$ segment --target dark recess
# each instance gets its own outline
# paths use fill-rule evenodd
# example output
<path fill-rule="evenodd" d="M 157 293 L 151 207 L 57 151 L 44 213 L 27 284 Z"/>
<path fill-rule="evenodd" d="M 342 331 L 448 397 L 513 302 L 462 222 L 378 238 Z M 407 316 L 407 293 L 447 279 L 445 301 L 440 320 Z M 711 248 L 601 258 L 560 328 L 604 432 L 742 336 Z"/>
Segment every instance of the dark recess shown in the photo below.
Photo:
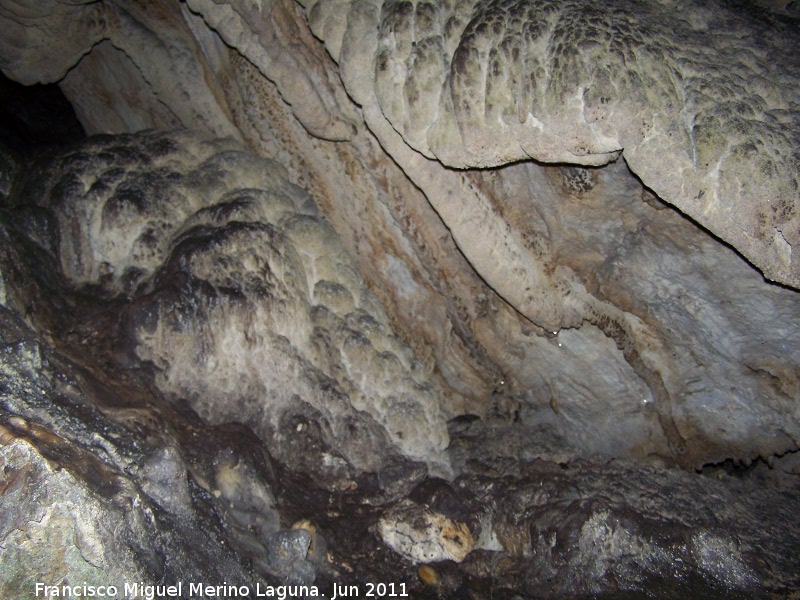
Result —
<path fill-rule="evenodd" d="M 32 154 L 46 146 L 67 144 L 83 139 L 86 135 L 74 112 L 72 107 L 57 84 L 40 84 L 25 86 L 9 79 L 0 71 L 0 144 L 24 157 Z"/>

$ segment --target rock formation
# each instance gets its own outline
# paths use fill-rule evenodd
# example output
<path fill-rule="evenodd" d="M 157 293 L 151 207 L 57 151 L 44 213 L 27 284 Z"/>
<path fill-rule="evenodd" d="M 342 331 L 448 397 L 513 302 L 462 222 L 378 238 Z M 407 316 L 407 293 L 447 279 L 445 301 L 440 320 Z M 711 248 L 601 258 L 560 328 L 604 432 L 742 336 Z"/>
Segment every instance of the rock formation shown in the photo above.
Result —
<path fill-rule="evenodd" d="M 75 2 L 17 0 L 0 5 L 0 69 L 22 84 L 58 83 L 90 139 L 36 151 L 15 136 L 0 153 L 2 328 L 2 547 L 0 586 L 3 597 L 32 597 L 36 583 L 148 584 L 313 585 L 403 582 L 413 597 L 578 597 L 661 591 L 667 596 L 783 596 L 799 592 L 800 270 L 794 250 L 800 243 L 800 12 L 795 3 L 647 1 L 598 5 L 581 0 L 484 2 L 178 0 Z"/>

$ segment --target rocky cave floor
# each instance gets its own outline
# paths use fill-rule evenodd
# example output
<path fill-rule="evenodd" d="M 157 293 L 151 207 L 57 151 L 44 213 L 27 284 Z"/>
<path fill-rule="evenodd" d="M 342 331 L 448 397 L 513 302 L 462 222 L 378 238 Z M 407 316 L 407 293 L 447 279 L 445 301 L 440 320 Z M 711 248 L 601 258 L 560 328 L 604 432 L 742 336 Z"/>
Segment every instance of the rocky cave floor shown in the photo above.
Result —
<path fill-rule="evenodd" d="M 436 474 L 428 464 L 393 452 L 362 467 L 335 445 L 331 419 L 310 404 L 298 401 L 281 412 L 275 425 L 256 427 L 257 419 L 199 416 L 208 407 L 157 386 L 159 365 L 136 354 L 129 320 L 131 299 L 111 294 L 102 283 L 77 286 L 65 276 L 58 253 L 54 219 L 31 195 L 51 164 L 50 151 L 40 149 L 22 159 L 10 150 L 1 154 L 5 201 L 0 217 L 0 462 L 0 545 L 3 553 L 0 589 L 4 598 L 30 598 L 36 581 L 104 584 L 198 582 L 238 585 L 316 585 L 328 598 L 334 585 L 358 585 L 363 596 L 368 582 L 401 585 L 411 598 L 719 598 L 800 597 L 800 460 L 796 453 L 744 463 L 729 461 L 693 471 L 662 462 L 596 456 L 574 447 L 531 418 L 524 403 L 516 415 L 459 416 L 448 422 L 449 444 L 444 453 L 451 472 Z M 186 333 L 192 326 L 191 301 L 171 330 Z M 357 440 L 361 421 L 348 421 Z"/>

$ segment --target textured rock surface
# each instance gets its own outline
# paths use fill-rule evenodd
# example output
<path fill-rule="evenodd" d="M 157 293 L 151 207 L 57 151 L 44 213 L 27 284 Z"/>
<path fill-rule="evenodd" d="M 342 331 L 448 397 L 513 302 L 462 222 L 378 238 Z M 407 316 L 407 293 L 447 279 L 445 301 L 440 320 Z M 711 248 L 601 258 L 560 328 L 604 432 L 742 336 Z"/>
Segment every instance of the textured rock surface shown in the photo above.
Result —
<path fill-rule="evenodd" d="M 254 576 L 241 560 L 265 541 L 260 536 L 278 528 L 277 512 L 264 502 L 251 509 L 259 520 L 242 523 L 242 513 L 229 508 L 210 493 L 215 461 L 222 463 L 227 454 L 239 461 L 252 461 L 238 446 L 225 447 L 231 440 L 248 434 L 244 431 L 214 431 L 165 408 L 135 403 L 135 387 L 109 384 L 75 370 L 10 311 L 2 307 L 2 399 L 0 403 L 0 460 L 2 467 L 0 510 L 3 516 L 0 537 L 4 549 L 0 577 L 0 589 L 5 598 L 35 598 L 35 584 L 114 585 L 123 591 L 125 583 L 188 580 L 198 577 L 244 584 Z M 220 534 L 221 518 L 225 527 L 251 527 L 242 536 Z M 262 472 L 250 480 L 270 494 L 261 464 Z M 252 495 L 238 493 L 234 499 L 243 505 Z M 88 388 L 96 393 L 92 398 L 82 391 Z M 4 276 L 8 250 L 4 247 Z"/>
<path fill-rule="evenodd" d="M 800 305 L 791 250 L 797 230 L 797 11 L 791 3 L 585 5 L 581 3 L 250 2 L 109 1 L 88 3 L 5 3 L 0 9 L 0 68 L 22 82 L 59 80 L 87 133 L 183 127 L 196 132 L 100 138 L 42 161 L 21 181 L 32 160 L 0 148 L 0 191 L 4 203 L 0 297 L 9 310 L 6 364 L 19 354 L 36 368 L 7 370 L 7 389 L 45 380 L 73 382 L 69 392 L 44 382 L 36 412 L 21 393 L 5 407 L 9 463 L 36 474 L 34 489 L 52 489 L 54 524 L 44 532 L 64 542 L 69 569 L 103 578 L 70 549 L 69 502 L 105 507 L 81 474 L 66 478 L 47 464 L 46 431 L 82 448 L 81 465 L 95 455 L 148 505 L 174 519 L 140 534 L 181 563 L 157 567 L 179 578 L 205 559 L 172 539 L 196 528 L 235 550 L 217 563 L 250 581 L 408 581 L 417 597 L 560 597 L 664 591 L 671 596 L 784 596 L 797 592 L 797 449 L 800 438 Z M 123 576 L 152 578 L 158 571 L 123 557 L 127 547 L 90 528 L 92 546 L 128 565 Z M 74 435 L 62 426 L 64 393 L 82 407 L 97 407 L 105 422 L 80 410 Z M 16 341 L 24 339 L 59 364 L 55 375 Z M 129 432 L 106 444 L 84 436 L 116 428 Z M 742 255 L 771 277 L 790 285 L 770 286 Z M 14 546 L 38 553 L 13 530 Z M 423 546 L 440 562 L 421 566 Z M 237 438 L 267 457 L 251 459 Z M 110 509 L 100 521 L 114 523 L 121 515 Z M 717 238 L 664 203 L 674 204 Z M 430 471 L 456 480 L 424 479 Z M 230 421 L 247 422 L 258 438 Z M 125 468 L 113 455 L 130 452 Z"/>
<path fill-rule="evenodd" d="M 638 274 L 623 282 L 612 273 L 617 257 L 631 255 L 657 213 L 640 204 L 647 196 L 621 167 L 612 168 L 595 190 L 593 171 L 566 170 L 563 183 L 548 183 L 546 173 L 530 164 L 493 172 L 491 184 L 483 174 L 451 171 L 413 151 L 386 121 L 376 98 L 372 104 L 349 88 L 363 112 L 351 104 L 337 80 L 336 67 L 307 33 L 302 14 L 294 6 L 276 2 L 257 20 L 252 3 L 214 4 L 190 3 L 227 43 L 235 46 L 249 61 L 229 52 L 195 14 L 174 27 L 192 30 L 204 54 L 181 57 L 217 75 L 204 96 L 224 97 L 244 138 L 262 154 L 286 162 L 290 178 L 308 188 L 357 259 L 357 265 L 388 310 L 391 322 L 429 370 L 446 415 L 489 412 L 494 401 L 502 412 L 513 415 L 520 402 L 531 408 L 556 406 L 562 416 L 554 425 L 587 447 L 616 454 L 661 455 L 693 467 L 731 457 L 746 460 L 796 448 L 797 412 L 791 398 L 797 351 L 793 336 L 781 325 L 796 314 L 794 295 L 761 285 L 745 266 L 735 267 L 757 292 L 752 305 L 775 304 L 776 311 L 737 309 L 723 300 L 711 301 L 718 316 L 702 331 L 700 347 L 675 342 L 698 334 L 695 316 L 679 322 L 688 281 L 663 283 L 642 291 Z M 749 369 L 744 350 L 728 350 L 729 326 L 741 329 L 738 340 L 756 337 L 769 348 L 768 368 Z M 686 222 L 682 234 L 670 233 L 676 261 L 703 261 L 693 249 L 703 237 Z M 310 22 L 325 40 L 334 39 L 348 12 L 337 10 L 329 25 L 322 6 L 309 9 Z M 343 81 L 369 87 L 373 65 L 341 62 Z M 545 336 L 587 322 L 603 333 L 583 324 L 567 353 Z M 579 260 L 571 248 L 593 243 L 592 252 L 606 255 L 605 271 L 596 260 Z M 753 330 L 740 328 L 740 314 L 761 315 L 775 326 Z M 619 217 L 607 206 L 616 206 L 618 192 L 630 197 L 623 214 L 642 209 L 619 227 Z M 716 272 L 724 249 L 702 241 L 702 245 L 722 254 L 705 266 L 689 268 L 699 274 Z M 349 122 L 348 147 L 307 136 L 307 131 L 337 140 L 346 134 L 337 124 Z M 572 236 L 571 229 L 606 233 L 606 242 Z M 680 271 L 683 267 L 646 263 L 635 269 Z M 580 217 L 585 202 L 597 204 L 591 220 Z M 286 51 L 287 38 L 306 40 L 292 52 Z M 769 384 L 779 370 L 789 388 Z M 302 63 L 303 78 L 285 75 Z M 290 102 L 303 127 L 292 118 L 283 100 Z M 649 257 L 663 260 L 664 244 Z M 335 59 L 343 51 L 327 43 Z M 354 35 L 347 39 L 369 40 L 369 35 Z M 619 234 L 630 249 L 618 248 Z M 315 94 L 301 92 L 312 82 Z M 366 8 L 353 17 L 367 18 Z M 663 300 L 659 295 L 677 285 Z M 297 32 L 280 37 L 275 31 Z M 736 385 L 723 384 L 732 375 Z M 156 79 L 149 89 L 160 90 Z"/>
<path fill-rule="evenodd" d="M 734 5 L 682 2 L 613 3 L 528 1 L 510 2 L 306 2 L 311 24 L 340 66 L 345 84 L 375 130 L 384 118 L 411 147 L 452 167 L 494 166 L 525 159 L 601 166 L 620 154 L 649 188 L 740 250 L 770 278 L 796 287 L 800 282 L 800 269 L 791 251 L 798 243 L 800 108 L 798 101 L 797 21 L 743 4 Z"/>
<path fill-rule="evenodd" d="M 379 302 L 367 289 L 329 224 L 317 216 L 313 200 L 303 191 L 287 182 L 281 165 L 243 152 L 235 143 L 203 143 L 188 135 L 169 136 L 155 133 L 134 138 L 100 138 L 60 157 L 54 170 L 43 173 L 22 193 L 36 204 L 19 208 L 19 219 L 29 220 L 42 209 L 49 210 L 58 243 L 52 250 L 68 283 L 76 289 L 92 286 L 108 298 L 127 298 L 128 304 L 121 309 L 118 361 L 150 362 L 158 373 L 156 382 L 161 390 L 177 398 L 187 398 L 201 415 L 214 423 L 242 420 L 264 435 L 286 436 L 278 426 L 285 412 L 309 406 L 337 454 L 323 457 L 338 478 L 348 469 L 377 471 L 394 450 L 448 472 L 441 458 L 447 443 L 447 430 L 436 395 L 409 350 L 394 335 Z"/>
<path fill-rule="evenodd" d="M 211 76 L 204 63 L 193 60 L 201 49 L 184 22 L 180 5 L 172 2 L 125 3 L 117 4 L 90 1 L 70 2 L 50 0 L 42 3 L 8 3 L 0 8 L 4 32 L 0 45 L 2 57 L 0 67 L 7 76 L 24 84 L 60 82 L 88 133 L 109 133 L 143 129 L 149 127 L 175 127 L 191 122 L 216 135 L 238 136 L 238 132 L 231 124 L 227 107 L 205 89 L 205 81 Z"/>
<path fill-rule="evenodd" d="M 416 597 L 561 597 L 661 590 L 670 598 L 702 593 L 711 597 L 780 596 L 797 589 L 798 500 L 794 454 L 746 467 L 707 469 L 707 477 L 628 461 L 591 458 L 566 439 L 581 437 L 540 418 L 527 406 L 512 406 L 499 389 L 492 415 L 455 417 L 444 434 L 417 412 L 435 407 L 435 397 L 419 409 L 398 399 L 414 370 L 402 371 L 405 349 L 397 342 L 328 225 L 317 217 L 306 193 L 286 182 L 278 164 L 242 152 L 234 142 L 202 142 L 189 134 L 151 134 L 98 138 L 38 163 L 4 214 L 0 267 L 5 292 L 0 317 L 2 381 L 3 531 L 2 585 L 5 593 L 25 597 L 36 582 L 84 581 L 91 585 L 202 580 L 251 586 L 285 583 L 321 586 L 379 580 L 405 582 Z M 430 476 L 418 453 L 433 467 L 461 473 L 452 483 Z M 415 438 L 396 435 L 411 410 Z M 570 412 L 566 403 L 551 399 L 545 414 Z M 547 341 L 555 347 L 577 343 L 563 333 Z M 449 435 L 446 454 L 430 446 Z M 230 420 L 246 420 L 260 438 Z M 382 384 L 397 395 L 382 400 Z M 352 378 L 361 372 L 367 394 Z"/>

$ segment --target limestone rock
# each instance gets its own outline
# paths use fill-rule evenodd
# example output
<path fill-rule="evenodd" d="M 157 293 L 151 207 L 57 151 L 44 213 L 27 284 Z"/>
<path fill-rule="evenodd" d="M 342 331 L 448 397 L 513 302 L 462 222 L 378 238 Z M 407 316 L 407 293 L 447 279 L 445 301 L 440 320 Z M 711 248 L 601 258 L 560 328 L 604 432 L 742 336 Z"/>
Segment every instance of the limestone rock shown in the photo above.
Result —
<path fill-rule="evenodd" d="M 282 97 L 292 107 L 296 116 L 311 134 L 325 139 L 338 140 L 349 139 L 354 125 L 344 118 L 338 103 L 344 99 L 337 97 L 333 83 L 334 72 L 326 70 L 315 49 L 312 36 L 303 22 L 298 17 L 295 4 L 282 0 L 266 3 L 243 1 L 223 3 L 207 0 L 192 0 L 187 3 L 190 9 L 201 15 L 207 24 L 217 32 L 225 42 L 239 51 L 267 78 L 276 83 Z"/>
<path fill-rule="evenodd" d="M 3 516 L 0 534 L 4 550 L 0 565 L 0 588 L 4 597 L 35 597 L 35 583 L 54 586 L 66 581 L 73 585 L 116 586 L 122 595 L 126 583 L 187 580 L 199 577 L 244 584 L 251 577 L 233 550 L 246 554 L 245 545 L 221 533 L 213 524 L 219 517 L 233 526 L 236 518 L 222 510 L 215 515 L 208 497 L 200 493 L 196 483 L 207 466 L 189 457 L 192 451 L 184 438 L 168 434 L 136 437 L 158 428 L 158 410 L 153 406 L 136 411 L 107 404 L 99 408 L 82 390 L 99 385 L 84 374 L 62 370 L 66 358 L 55 353 L 7 308 L 1 307 L 0 316 L 2 395 L 0 399 L 0 511 Z M 161 436 L 172 440 L 171 450 L 158 449 Z M 192 428 L 173 413 L 173 426 Z M 223 449 L 216 441 L 207 447 L 212 454 Z M 259 538 L 251 532 L 246 536 L 251 545 Z M 196 436 L 214 435 L 196 428 Z M 142 461 L 139 451 L 151 457 Z M 116 397 L 124 405 L 123 393 Z M 186 475 L 194 470 L 191 482 Z"/>
<path fill-rule="evenodd" d="M 776 568 L 758 560 L 760 553 L 778 551 L 786 561 L 794 561 L 786 551 L 793 543 L 794 534 L 773 536 L 768 529 L 781 530 L 779 523 L 794 508 L 776 505 L 761 496 L 763 489 L 753 481 L 723 482 L 694 477 L 681 472 L 633 468 L 622 461 L 601 466 L 573 464 L 575 470 L 565 470 L 545 462 L 532 463 L 523 479 L 508 479 L 509 487 L 500 490 L 494 485 L 491 494 L 497 502 L 493 528 L 505 551 L 527 566 L 521 573 L 515 589 L 535 589 L 538 596 L 549 598 L 573 594 L 577 588 L 585 594 L 618 593 L 656 589 L 666 597 L 678 597 L 694 586 L 703 587 L 715 598 L 714 587 L 724 587 L 737 596 L 781 594 L 794 577 L 784 577 L 788 563 Z M 769 512 L 775 523 L 743 528 L 736 515 L 742 510 Z M 480 572 L 500 558 L 476 555 L 468 557 L 465 568 Z M 486 479 L 458 481 L 458 488 L 485 500 L 486 494 L 480 491 Z M 631 487 L 651 492 L 628 494 Z"/>
<path fill-rule="evenodd" d="M 312 26 L 339 63 L 347 89 L 362 106 L 375 132 L 384 118 L 414 150 L 453 167 L 487 167 L 529 158 L 542 161 L 602 165 L 622 154 L 632 170 L 660 196 L 739 249 L 771 279 L 797 287 L 800 283 L 800 270 L 792 256 L 798 222 L 798 80 L 800 73 L 794 49 L 800 43 L 795 20 L 761 10 L 684 2 L 611 3 L 601 7 L 581 0 L 573 2 L 388 2 L 306 3 Z"/>
<path fill-rule="evenodd" d="M 429 511 L 409 500 L 404 500 L 388 511 L 378 523 L 378 531 L 383 541 L 393 549 L 416 564 L 446 560 L 461 562 L 473 548 L 475 543 L 472 535 L 464 523 L 454 521 L 441 513 Z"/>
<path fill-rule="evenodd" d="M 54 0 L 41 3 L 3 5 L 1 16 L 5 32 L 2 42 L 2 71 L 23 84 L 50 83 L 60 80 L 64 75 L 93 45 L 102 40 L 107 28 L 107 5 L 88 1 L 75 3 Z"/>
<path fill-rule="evenodd" d="M 99 139 L 59 158 L 52 178 L 42 177 L 28 193 L 50 210 L 58 232 L 57 261 L 73 287 L 98 286 L 107 296 L 131 299 L 121 311 L 128 360 L 149 361 L 158 371 L 156 382 L 164 392 L 189 399 L 203 417 L 217 423 L 240 419 L 265 435 L 273 430 L 278 438 L 301 433 L 280 431 L 281 414 L 298 401 L 314 406 L 331 442 L 354 469 L 377 471 L 393 447 L 404 455 L 446 471 L 441 452 L 447 444 L 447 430 L 434 392 L 408 348 L 394 336 L 382 307 L 367 289 L 331 227 L 316 215 L 316 209 L 306 193 L 285 181 L 283 167 L 244 152 L 231 142 L 203 143 L 185 133 L 173 136 L 153 133 L 136 137 Z"/>
<path fill-rule="evenodd" d="M 59 80 L 88 133 L 184 128 L 192 131 L 102 137 L 49 155 L 0 153 L 0 318 L 4 451 L 15 467 L 36 474 L 36 490 L 60 490 L 44 508 L 20 503 L 9 514 L 43 520 L 36 532 L 65 550 L 55 554 L 10 528 L 5 581 L 17 596 L 19 556 L 44 571 L 108 580 L 105 564 L 122 577 L 218 579 L 307 583 L 407 582 L 412 597 L 565 597 L 661 593 L 674 597 L 786 597 L 797 593 L 800 304 L 792 252 L 797 226 L 797 3 L 761 1 L 699 5 L 690 1 L 591 5 L 585 2 L 303 2 L 246 0 L 64 3 L 21 1 L 0 6 L 0 68 L 24 82 Z M 100 515 L 84 530 L 67 516 L 73 498 Z M 146 526 L 120 522 L 122 513 L 139 515 Z M 743 257 L 786 287 L 769 284 Z"/>
<path fill-rule="evenodd" d="M 590 77 L 627 47 L 638 59 L 613 69 L 622 79 L 607 80 L 619 93 L 603 105 L 614 113 L 602 122 L 626 132 L 636 121 L 622 116 L 672 97 L 666 92 L 650 99 L 655 87 L 633 85 L 649 77 L 669 86 L 662 70 L 688 53 L 712 59 L 720 50 L 719 23 L 751 32 L 767 25 L 784 34 L 791 15 L 763 10 L 748 24 L 743 6 L 712 12 L 696 8 L 675 30 L 690 42 L 683 47 L 664 33 L 660 5 L 643 4 L 638 11 L 587 8 L 579 2 L 551 7 L 535 3 L 441 6 L 420 3 L 419 32 L 433 41 L 415 46 L 417 33 L 404 30 L 406 4 L 378 9 L 367 4 L 307 4 L 306 14 L 282 2 L 271 3 L 262 16 L 255 2 L 209 3 L 197 0 L 179 11 L 165 3 L 162 11 L 148 12 L 120 3 L 108 4 L 108 14 L 125 14 L 73 72 L 85 67 L 86 101 L 117 93 L 124 102 L 80 114 L 90 132 L 116 121 L 122 129 L 179 123 L 214 133 L 232 128 L 262 155 L 278 158 L 287 166 L 286 177 L 307 187 L 383 306 L 394 329 L 424 366 L 421 378 L 430 383 L 447 419 L 466 413 L 517 415 L 532 432 L 549 427 L 566 445 L 552 451 L 569 454 L 576 446 L 613 455 L 658 456 L 694 469 L 721 460 L 776 456 L 797 447 L 798 420 L 793 395 L 797 356 L 794 331 L 783 324 L 796 320 L 797 303 L 792 292 L 768 286 L 718 244 L 669 211 L 648 210 L 640 198 L 652 198 L 618 162 L 596 171 L 571 167 L 562 172 L 529 162 L 491 171 L 446 169 L 416 142 L 413 131 L 433 132 L 413 115 L 446 120 L 454 92 L 470 97 L 466 80 L 441 95 L 444 110 L 435 101 L 387 106 L 411 93 L 387 91 L 398 82 L 433 78 L 437 21 L 425 17 L 450 11 L 442 57 L 447 81 L 458 79 L 447 70 L 480 38 L 490 47 L 502 37 L 512 59 L 503 63 L 511 75 L 530 58 L 519 54 L 517 14 L 531 16 L 530 49 L 552 32 L 561 41 L 584 40 L 586 49 L 566 60 L 553 45 L 551 87 L 536 87 L 537 110 L 555 110 L 539 131 L 504 115 L 503 136 L 534 132 L 540 142 L 549 136 L 568 148 L 575 123 L 570 105 L 553 99 L 575 82 L 563 73 Z M 103 74 L 132 72 L 129 62 L 150 60 L 143 30 L 163 39 L 173 29 L 168 48 L 184 48 L 159 57 L 159 72 L 170 71 L 187 87 L 201 80 L 186 73 L 203 73 L 207 87 L 187 97 L 162 91 L 163 76 L 150 75 L 128 89 L 115 84 Z M 135 238 L 137 261 L 115 267 L 113 289 L 134 288 L 155 270 L 173 249 L 156 233 Z M 147 210 L 160 214 L 150 225 L 166 232 L 199 207 L 178 195 Z M 341 313 L 361 300 L 331 280 L 314 281 L 313 296 Z M 370 354 L 339 330 L 339 339 L 314 338 L 314 365 L 329 363 L 327 346 L 347 348 L 347 362 Z M 477 153 L 467 140 L 476 126 L 482 143 L 496 139 L 495 120 L 478 120 L 440 151 Z M 102 234 L 97 248 L 112 254 L 134 243 L 119 227 Z M 790 70 L 767 83 L 762 93 L 778 102 L 794 89 Z M 398 70 L 395 84 L 376 71 L 372 43 Z M 750 76 L 761 68 L 760 58 L 742 66 L 740 58 L 718 77 Z M 31 211 L 24 215 L 31 235 L 48 245 L 45 221 Z M 514 100 L 492 70 L 492 107 Z M 71 265 L 68 272 L 94 269 L 93 282 L 117 259 Z M 388 428 L 396 443 L 416 411 L 410 407 Z M 334 327 L 323 311 L 314 311 L 312 325 L 320 331 Z M 210 94 L 220 108 L 213 118 L 227 124 L 208 128 Z M 322 38 L 338 66 L 306 30 L 305 18 Z M 172 393 L 190 393 L 173 367 Z M 666 61 L 650 68 L 644 54 L 661 51 Z M 241 346 L 220 330 L 204 328 L 205 334 Z M 419 59 L 420 69 L 405 67 L 403 51 Z M 228 243 L 257 235 L 227 230 Z M 439 97 L 438 87 L 424 85 L 420 98 Z M 69 19 L 53 8 L 46 17 L 59 22 Z M 309 131 L 323 137 L 350 140 L 346 145 L 309 136 Z M 701 84 L 696 79 L 675 79 L 674 86 Z M 249 360 L 257 382 L 265 369 Z M 141 303 L 138 299 L 128 313 L 133 324 Z M 659 114 L 666 131 L 672 108 Z M 781 45 L 780 36 L 752 43 Z M 363 29 L 372 18 L 385 29 Z M 373 364 L 391 371 L 393 367 L 382 358 Z M 710 38 L 702 53 L 692 44 Z M 178 118 L 152 117 L 164 109 Z M 491 20 L 495 29 L 481 28 L 481 19 Z M 727 295 L 750 299 L 730 304 Z M 331 378 L 332 361 L 320 372 Z M 127 55 L 116 49 L 124 36 Z M 356 393 L 354 407 L 367 407 Z M 304 231 L 301 218 L 290 229 Z M 210 281 L 200 272 L 191 281 Z M 581 21 L 582 9 L 595 20 Z M 399 397 L 397 406 L 414 407 Z"/>
<path fill-rule="evenodd" d="M 547 246 L 555 264 L 579 274 L 581 286 L 570 295 L 589 292 L 583 327 L 550 332 L 550 337 L 526 334 L 524 323 L 500 305 L 479 320 L 481 336 L 506 373 L 515 373 L 522 422 L 560 436 L 572 445 L 611 455 L 634 454 L 665 455 L 663 442 L 683 447 L 683 459 L 697 467 L 719 461 L 735 447 L 771 454 L 773 448 L 792 449 L 796 443 L 785 437 L 797 421 L 793 373 L 800 362 L 792 326 L 800 309 L 796 292 L 768 285 L 731 250 L 717 243 L 671 210 L 661 210 L 642 201 L 642 190 L 621 163 L 584 173 L 577 185 L 558 168 L 544 169 L 522 164 L 504 168 L 504 179 L 479 179 L 491 197 L 507 198 L 502 214 L 516 230 L 527 232 Z M 769 371 L 785 373 L 777 377 L 786 387 L 776 387 Z M 531 197 L 537 198 L 536 212 L 531 213 Z M 611 445 L 630 444 L 625 451 Z M 774 418 L 777 405 L 783 416 Z"/>
<path fill-rule="evenodd" d="M 231 122 L 230 110 L 220 96 L 206 90 L 203 83 L 210 77 L 207 65 L 195 58 L 202 51 L 191 34 L 178 3 L 156 1 L 144 7 L 140 3 L 70 2 L 53 0 L 42 3 L 17 3 L 6 5 L 0 10 L 3 31 L 0 67 L 7 76 L 27 84 L 62 81 L 62 86 L 88 133 L 113 133 L 154 127 L 173 128 L 194 123 L 217 135 L 239 137 Z M 176 61 L 180 64 L 178 77 L 172 70 Z"/>

